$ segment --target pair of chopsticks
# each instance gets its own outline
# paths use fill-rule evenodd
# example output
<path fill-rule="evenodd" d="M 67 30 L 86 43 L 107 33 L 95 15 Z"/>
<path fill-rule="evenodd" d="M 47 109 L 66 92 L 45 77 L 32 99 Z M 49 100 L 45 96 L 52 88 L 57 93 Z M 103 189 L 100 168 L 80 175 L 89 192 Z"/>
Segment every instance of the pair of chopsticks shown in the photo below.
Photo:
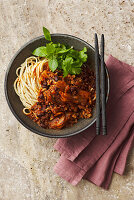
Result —
<path fill-rule="evenodd" d="M 104 55 L 104 36 L 102 33 L 101 38 L 100 52 L 101 62 L 101 68 L 100 70 L 99 53 L 98 38 L 96 32 L 95 35 L 95 61 L 96 79 L 96 110 L 97 114 L 96 125 L 96 134 L 99 135 L 100 133 L 100 116 L 102 119 L 102 134 L 105 135 L 107 134 L 106 119 L 106 99 L 105 76 L 105 72 Z M 101 75 L 101 80 L 100 78 Z M 100 87 L 101 84 L 101 89 Z M 101 99 L 100 97 L 101 95 Z M 101 116 L 102 113 L 102 117 Z M 101 111 L 102 109 L 102 112 Z"/>

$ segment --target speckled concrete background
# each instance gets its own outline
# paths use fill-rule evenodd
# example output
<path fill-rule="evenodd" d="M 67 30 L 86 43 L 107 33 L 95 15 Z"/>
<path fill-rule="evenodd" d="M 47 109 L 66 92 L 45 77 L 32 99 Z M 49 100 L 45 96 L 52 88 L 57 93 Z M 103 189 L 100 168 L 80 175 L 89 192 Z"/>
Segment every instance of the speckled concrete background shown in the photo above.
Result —
<path fill-rule="evenodd" d="M 56 140 L 41 137 L 34 134 L 27 130 L 14 118 L 9 109 L 5 100 L 3 88 L 4 77 L 7 66 L 11 58 L 14 54 L 24 43 L 37 36 L 42 35 L 42 26 L 48 27 L 52 33 L 56 32 L 72 34 L 81 38 L 87 41 L 93 45 L 93 40 L 95 31 L 99 34 L 104 33 L 106 41 L 106 58 L 110 54 L 130 64 L 134 65 L 134 0 L 65 0 L 12 0 L 0 0 L 0 75 L 0 97 L 1 101 L 0 108 L 0 190 L 0 200 L 86 200 L 134 200 L 134 150 L 129 153 L 125 175 L 122 177 L 116 174 L 115 173 L 109 191 L 106 191 L 84 180 L 83 180 L 75 187 L 72 186 L 53 173 L 53 167 L 59 157 L 58 153 L 54 151 L 53 146 Z"/>

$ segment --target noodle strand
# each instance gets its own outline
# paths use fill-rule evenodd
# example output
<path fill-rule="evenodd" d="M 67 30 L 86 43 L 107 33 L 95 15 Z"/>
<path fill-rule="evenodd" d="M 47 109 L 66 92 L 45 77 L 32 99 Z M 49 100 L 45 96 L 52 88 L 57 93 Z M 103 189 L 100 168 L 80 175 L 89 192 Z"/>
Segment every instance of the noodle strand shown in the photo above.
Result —
<path fill-rule="evenodd" d="M 40 83 L 39 82 L 39 77 L 43 70 L 43 67 L 44 63 L 48 62 L 46 58 L 42 59 L 32 56 L 28 58 L 27 58 L 23 64 L 21 64 L 21 66 L 17 68 L 16 73 L 17 77 L 14 83 L 14 89 L 16 93 L 19 97 L 21 101 L 25 108 L 23 110 L 24 114 L 28 115 L 29 113 L 30 115 L 30 111 L 28 112 L 27 112 L 38 100 L 37 101 L 38 96 L 38 92 L 41 87 Z"/>

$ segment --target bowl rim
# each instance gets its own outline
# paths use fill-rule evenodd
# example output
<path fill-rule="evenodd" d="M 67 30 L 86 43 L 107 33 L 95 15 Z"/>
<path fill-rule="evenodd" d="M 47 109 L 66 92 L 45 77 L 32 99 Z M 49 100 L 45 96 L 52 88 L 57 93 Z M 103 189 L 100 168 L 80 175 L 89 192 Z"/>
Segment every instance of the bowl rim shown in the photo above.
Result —
<path fill-rule="evenodd" d="M 14 60 L 25 47 L 30 44 L 37 40 L 44 38 L 44 35 L 33 38 L 20 47 L 11 59 L 6 70 L 4 84 L 4 91 L 7 102 L 8 105 L 12 113 L 19 122 L 26 128 L 32 132 L 41 136 L 51 138 L 65 138 L 76 135 L 82 132 L 88 128 L 95 123 L 96 119 L 96 118 L 88 125 L 81 129 L 81 130 L 73 132 L 74 133 L 63 135 L 52 135 L 45 133 L 41 133 L 41 132 L 30 127 L 21 120 L 12 107 L 12 106 L 9 99 L 7 89 L 7 83 L 9 71 Z M 95 51 L 95 48 L 88 43 L 89 42 L 84 41 L 84 40 L 72 35 L 59 33 L 53 33 L 55 34 L 51 34 L 51 36 L 61 36 L 68 37 L 78 40 L 76 41 L 80 41 L 86 44 L 94 51 Z M 108 70 L 105 63 L 106 74 L 108 78 L 107 79 L 107 85 L 108 83 L 107 91 L 106 102 L 107 102 L 109 94 L 110 86 L 109 79 L 109 75 Z"/>

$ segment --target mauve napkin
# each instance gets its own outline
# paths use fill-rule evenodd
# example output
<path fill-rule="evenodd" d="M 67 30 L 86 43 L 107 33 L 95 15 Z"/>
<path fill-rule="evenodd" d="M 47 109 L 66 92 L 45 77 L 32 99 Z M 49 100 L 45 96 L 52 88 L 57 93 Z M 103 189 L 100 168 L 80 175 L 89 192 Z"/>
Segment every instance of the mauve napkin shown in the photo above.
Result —
<path fill-rule="evenodd" d="M 132 146 L 134 141 L 134 76 L 134 67 L 133 67 L 122 62 L 111 56 L 110 55 L 106 63 L 109 72 L 110 78 L 110 92 L 108 101 L 107 106 L 107 130 L 108 134 L 105 136 L 100 135 L 96 137 L 95 130 L 95 124 L 80 134 L 67 138 L 62 139 L 58 139 L 54 147 L 57 150 L 61 153 L 61 156 L 54 168 L 54 171 L 60 176 L 73 185 L 75 185 L 83 178 L 88 180 L 95 184 L 104 188 L 108 189 L 112 177 L 113 171 L 121 175 L 122 175 L 124 171 L 127 157 L 128 153 Z"/>

